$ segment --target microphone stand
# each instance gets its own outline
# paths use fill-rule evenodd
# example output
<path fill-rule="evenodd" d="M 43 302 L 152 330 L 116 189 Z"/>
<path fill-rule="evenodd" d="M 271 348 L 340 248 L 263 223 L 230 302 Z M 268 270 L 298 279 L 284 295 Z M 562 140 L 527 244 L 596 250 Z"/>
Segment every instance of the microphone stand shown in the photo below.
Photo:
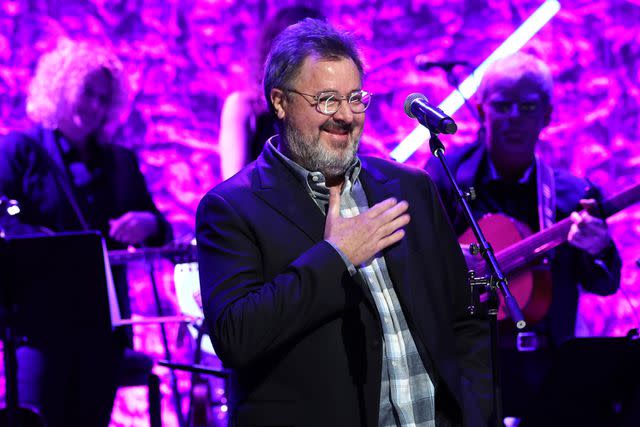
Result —
<path fill-rule="evenodd" d="M 16 354 L 18 345 L 18 337 L 14 328 L 16 309 L 10 285 L 10 279 L 7 275 L 3 275 L 2 279 L 4 290 L 2 294 L 2 302 L 0 305 L 0 323 L 2 323 L 2 338 L 4 345 L 4 355 L 3 359 L 5 368 L 5 392 L 6 406 L 4 409 L 4 421 L 8 427 L 18 426 L 19 415 L 17 369 L 17 358 Z M 6 232 L 0 223 L 0 266 L 5 267 L 6 247 Z M 0 215 L 11 206 L 10 200 L 3 196 L 0 199 L 0 207 L 2 211 Z"/>
<path fill-rule="evenodd" d="M 481 254 L 490 268 L 490 273 L 488 277 L 476 277 L 473 270 L 468 271 L 472 297 L 477 294 L 473 292 L 479 288 L 487 291 L 489 295 L 488 302 L 488 312 L 491 334 L 491 356 L 494 399 L 494 417 L 492 424 L 496 426 L 502 426 L 502 397 L 499 361 L 498 330 L 498 323 L 497 318 L 499 306 L 499 301 L 496 290 L 501 292 L 508 313 L 518 329 L 523 329 L 526 325 L 523 315 L 515 299 L 508 288 L 507 279 L 501 270 L 492 248 L 474 217 L 467 201 L 475 197 L 474 192 L 462 193 L 446 161 L 444 146 L 437 135 L 438 131 L 428 127 L 431 135 L 429 143 L 431 152 L 439 159 L 455 191 L 457 199 L 462 205 L 465 216 L 473 231 L 478 243 L 471 246 L 472 254 Z M 476 313 L 475 298 L 473 298 L 469 307 L 469 312 L 472 316 Z"/>
<path fill-rule="evenodd" d="M 2 291 L 0 295 L 0 323 L 1 327 L 0 338 L 4 345 L 3 358 L 5 373 L 5 407 L 0 410 L 0 427 L 45 427 L 45 421 L 40 414 L 21 406 L 19 402 L 18 381 L 18 367 L 17 350 L 23 338 L 16 329 L 16 323 L 18 311 L 12 280 L 14 272 L 9 273 L 10 259 L 7 233 L 0 221 L 0 287 Z M 7 215 L 16 215 L 20 210 L 17 202 L 0 195 L 0 217 Z M 11 208 L 15 208 L 18 212 L 11 212 Z"/>
<path fill-rule="evenodd" d="M 5 390 L 6 406 L 4 409 L 5 413 L 6 425 L 10 427 L 18 426 L 18 399 L 17 376 L 17 360 L 16 356 L 17 340 L 14 328 L 15 307 L 11 302 L 8 289 L 9 283 L 2 283 L 5 288 L 0 316 L 3 327 L 4 357 L 3 357 L 5 368 Z M 4 230 L 0 229 L 0 256 L 4 257 L 4 249 L 5 243 L 4 234 Z M 3 276 L 3 282 L 8 280 Z"/>

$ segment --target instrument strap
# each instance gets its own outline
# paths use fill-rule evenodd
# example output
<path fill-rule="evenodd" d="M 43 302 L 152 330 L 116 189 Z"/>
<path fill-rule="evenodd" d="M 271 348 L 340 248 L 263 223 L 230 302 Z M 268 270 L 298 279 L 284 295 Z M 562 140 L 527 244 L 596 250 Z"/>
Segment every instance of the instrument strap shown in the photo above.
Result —
<path fill-rule="evenodd" d="M 67 165 L 62 156 L 62 148 L 58 139 L 58 135 L 54 132 L 54 140 L 57 150 L 56 154 L 60 157 L 57 160 L 61 161 L 65 169 L 62 169 L 61 165 L 53 158 L 49 158 L 53 171 L 53 175 L 68 201 L 74 212 L 79 223 L 84 231 L 86 231 L 90 229 L 89 225 L 78 203 L 73 190 Z"/>
<path fill-rule="evenodd" d="M 535 157 L 536 161 L 537 197 L 538 199 L 538 213 L 540 230 L 543 230 L 549 227 L 555 223 L 556 201 L 556 192 L 554 174 L 552 169 L 536 155 Z"/>

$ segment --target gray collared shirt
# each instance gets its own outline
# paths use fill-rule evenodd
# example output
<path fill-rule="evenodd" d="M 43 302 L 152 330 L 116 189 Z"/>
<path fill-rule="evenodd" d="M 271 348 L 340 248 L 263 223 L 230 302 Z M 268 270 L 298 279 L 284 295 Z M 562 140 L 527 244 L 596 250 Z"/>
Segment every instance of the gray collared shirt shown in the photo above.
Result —
<path fill-rule="evenodd" d="M 339 248 L 334 247 L 344 260 L 352 275 L 358 274 L 367 285 L 373 298 L 380 318 L 383 335 L 382 367 L 380 400 L 379 425 L 383 427 L 435 427 L 434 385 L 416 348 L 415 342 L 408 326 L 382 254 L 378 254 L 371 260 L 357 267 L 352 264 Z M 320 172 L 307 170 L 282 154 L 273 145 L 280 138 L 276 135 L 269 140 L 266 147 L 291 170 L 323 213 L 326 214 L 329 202 L 329 192 L 324 175 Z M 353 217 L 369 209 L 367 198 L 359 178 L 361 167 L 361 161 L 356 157 L 346 172 L 344 184 L 341 193 L 340 215 L 346 218 Z"/>

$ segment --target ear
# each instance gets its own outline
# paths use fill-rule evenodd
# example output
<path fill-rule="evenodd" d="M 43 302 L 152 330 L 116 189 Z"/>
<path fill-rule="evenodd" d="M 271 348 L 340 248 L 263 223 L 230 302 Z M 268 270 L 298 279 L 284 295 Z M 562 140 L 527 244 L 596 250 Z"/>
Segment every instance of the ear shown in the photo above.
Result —
<path fill-rule="evenodd" d="M 270 100 L 274 108 L 276 115 L 279 120 L 283 120 L 286 115 L 285 109 L 286 101 L 286 96 L 283 90 L 276 88 L 272 88 L 270 94 Z"/>

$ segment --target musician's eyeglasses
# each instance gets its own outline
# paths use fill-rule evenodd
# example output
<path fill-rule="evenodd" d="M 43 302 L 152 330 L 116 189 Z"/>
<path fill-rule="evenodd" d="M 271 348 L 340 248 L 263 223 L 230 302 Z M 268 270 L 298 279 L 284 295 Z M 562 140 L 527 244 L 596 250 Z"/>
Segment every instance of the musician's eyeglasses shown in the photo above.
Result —
<path fill-rule="evenodd" d="M 342 104 L 342 100 L 346 100 L 351 111 L 355 114 L 363 113 L 370 106 L 372 93 L 362 90 L 354 91 L 348 95 L 344 96 L 338 94 L 334 92 L 321 92 L 315 95 L 305 93 L 289 88 L 283 90 L 300 95 L 312 106 L 315 106 L 317 111 L 325 115 L 332 115 L 338 112 Z M 307 98 L 308 96 L 311 100 Z"/>
<path fill-rule="evenodd" d="M 501 114 L 507 114 L 513 111 L 514 106 L 516 106 L 520 114 L 530 114 L 535 112 L 542 108 L 542 101 L 522 101 L 524 102 L 495 100 L 496 101 L 490 101 L 489 104 L 493 110 Z"/>

